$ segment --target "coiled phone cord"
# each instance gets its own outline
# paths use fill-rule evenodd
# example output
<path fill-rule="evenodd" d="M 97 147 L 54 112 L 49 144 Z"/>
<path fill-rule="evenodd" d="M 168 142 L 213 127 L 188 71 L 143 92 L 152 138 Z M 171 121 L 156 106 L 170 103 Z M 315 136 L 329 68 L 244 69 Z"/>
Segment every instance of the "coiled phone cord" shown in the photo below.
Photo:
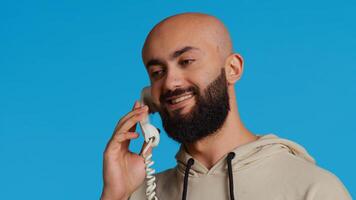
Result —
<path fill-rule="evenodd" d="M 147 186 L 146 191 L 146 195 L 148 199 L 149 200 L 158 200 L 157 196 L 156 198 L 156 193 L 155 191 L 156 185 L 155 181 L 156 179 L 154 175 L 155 171 L 153 168 L 150 167 L 155 163 L 151 160 L 152 156 L 152 152 L 148 155 L 146 155 L 146 153 L 151 146 L 153 139 L 154 138 L 150 138 L 148 143 L 146 147 L 144 149 L 142 153 L 143 158 L 145 159 L 146 171 L 146 180 Z"/>

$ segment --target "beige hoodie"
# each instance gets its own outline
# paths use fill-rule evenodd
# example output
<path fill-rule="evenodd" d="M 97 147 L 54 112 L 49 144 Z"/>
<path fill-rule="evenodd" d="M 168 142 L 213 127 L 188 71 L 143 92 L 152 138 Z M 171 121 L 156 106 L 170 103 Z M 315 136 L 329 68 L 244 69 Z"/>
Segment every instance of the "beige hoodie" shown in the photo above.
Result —
<path fill-rule="evenodd" d="M 350 200 L 351 197 L 347 190 L 337 177 L 330 172 L 317 166 L 313 158 L 308 154 L 304 148 L 296 143 L 289 140 L 280 138 L 273 134 L 266 134 L 255 141 L 238 147 L 232 150 L 235 155 L 231 162 L 231 170 L 229 170 L 227 154 L 222 158 L 209 170 L 196 160 L 189 170 L 187 166 L 188 160 L 192 158 L 185 150 L 182 146 L 176 156 L 177 162 L 178 163 L 176 167 L 157 174 L 157 182 L 156 194 L 159 200 L 177 200 L 182 199 L 184 184 L 186 189 L 186 200 L 230 200 L 233 198 L 239 200 Z M 142 200 L 146 199 L 145 193 L 146 182 L 131 195 L 130 200 Z M 184 182 L 185 173 L 190 173 L 186 178 L 186 185 Z"/>

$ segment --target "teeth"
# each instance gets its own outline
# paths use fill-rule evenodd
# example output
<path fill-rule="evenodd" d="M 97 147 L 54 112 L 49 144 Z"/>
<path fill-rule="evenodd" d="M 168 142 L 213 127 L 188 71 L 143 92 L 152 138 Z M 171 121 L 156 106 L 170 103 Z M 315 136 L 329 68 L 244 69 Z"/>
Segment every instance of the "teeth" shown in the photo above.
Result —
<path fill-rule="evenodd" d="M 193 96 L 192 94 L 184 96 L 183 96 L 176 99 L 171 100 L 172 104 L 175 104 L 183 101 Z"/>

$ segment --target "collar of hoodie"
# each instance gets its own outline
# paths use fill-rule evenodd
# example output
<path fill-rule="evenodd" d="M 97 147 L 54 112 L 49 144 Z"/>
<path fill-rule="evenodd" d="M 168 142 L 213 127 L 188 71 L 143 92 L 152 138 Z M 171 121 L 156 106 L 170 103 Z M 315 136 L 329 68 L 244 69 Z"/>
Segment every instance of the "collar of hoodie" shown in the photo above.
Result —
<path fill-rule="evenodd" d="M 231 159 L 232 171 L 243 170 L 258 161 L 275 154 L 285 151 L 295 155 L 304 159 L 307 161 L 315 164 L 315 161 L 307 152 L 302 146 L 296 143 L 286 139 L 280 138 L 274 134 L 268 134 L 264 135 L 256 135 L 260 137 L 255 141 L 240 146 L 230 151 L 234 153 L 235 155 L 233 159 Z M 228 169 L 228 166 L 226 162 L 228 154 L 224 155 L 211 169 L 207 169 L 204 165 L 197 160 L 192 157 L 185 149 L 182 144 L 176 156 L 178 165 L 177 167 L 179 172 L 183 175 L 186 173 L 186 169 L 187 165 L 189 159 L 194 159 L 194 164 L 190 166 L 188 175 L 191 177 L 197 177 L 205 175 L 226 174 Z"/>

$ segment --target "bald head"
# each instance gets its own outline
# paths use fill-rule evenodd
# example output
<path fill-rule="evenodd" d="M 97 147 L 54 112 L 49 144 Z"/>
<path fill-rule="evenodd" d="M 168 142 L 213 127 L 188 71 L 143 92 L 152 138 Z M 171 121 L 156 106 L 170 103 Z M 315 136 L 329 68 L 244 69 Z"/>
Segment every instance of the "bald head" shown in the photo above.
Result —
<path fill-rule="evenodd" d="M 151 30 L 146 39 L 142 51 L 142 56 L 145 63 L 151 57 L 159 56 L 160 51 L 171 51 L 184 46 L 194 46 L 210 50 L 219 59 L 225 59 L 228 55 L 232 53 L 232 43 L 228 31 L 222 22 L 215 17 L 206 14 L 196 13 L 183 13 L 166 18 L 160 22 Z"/>

